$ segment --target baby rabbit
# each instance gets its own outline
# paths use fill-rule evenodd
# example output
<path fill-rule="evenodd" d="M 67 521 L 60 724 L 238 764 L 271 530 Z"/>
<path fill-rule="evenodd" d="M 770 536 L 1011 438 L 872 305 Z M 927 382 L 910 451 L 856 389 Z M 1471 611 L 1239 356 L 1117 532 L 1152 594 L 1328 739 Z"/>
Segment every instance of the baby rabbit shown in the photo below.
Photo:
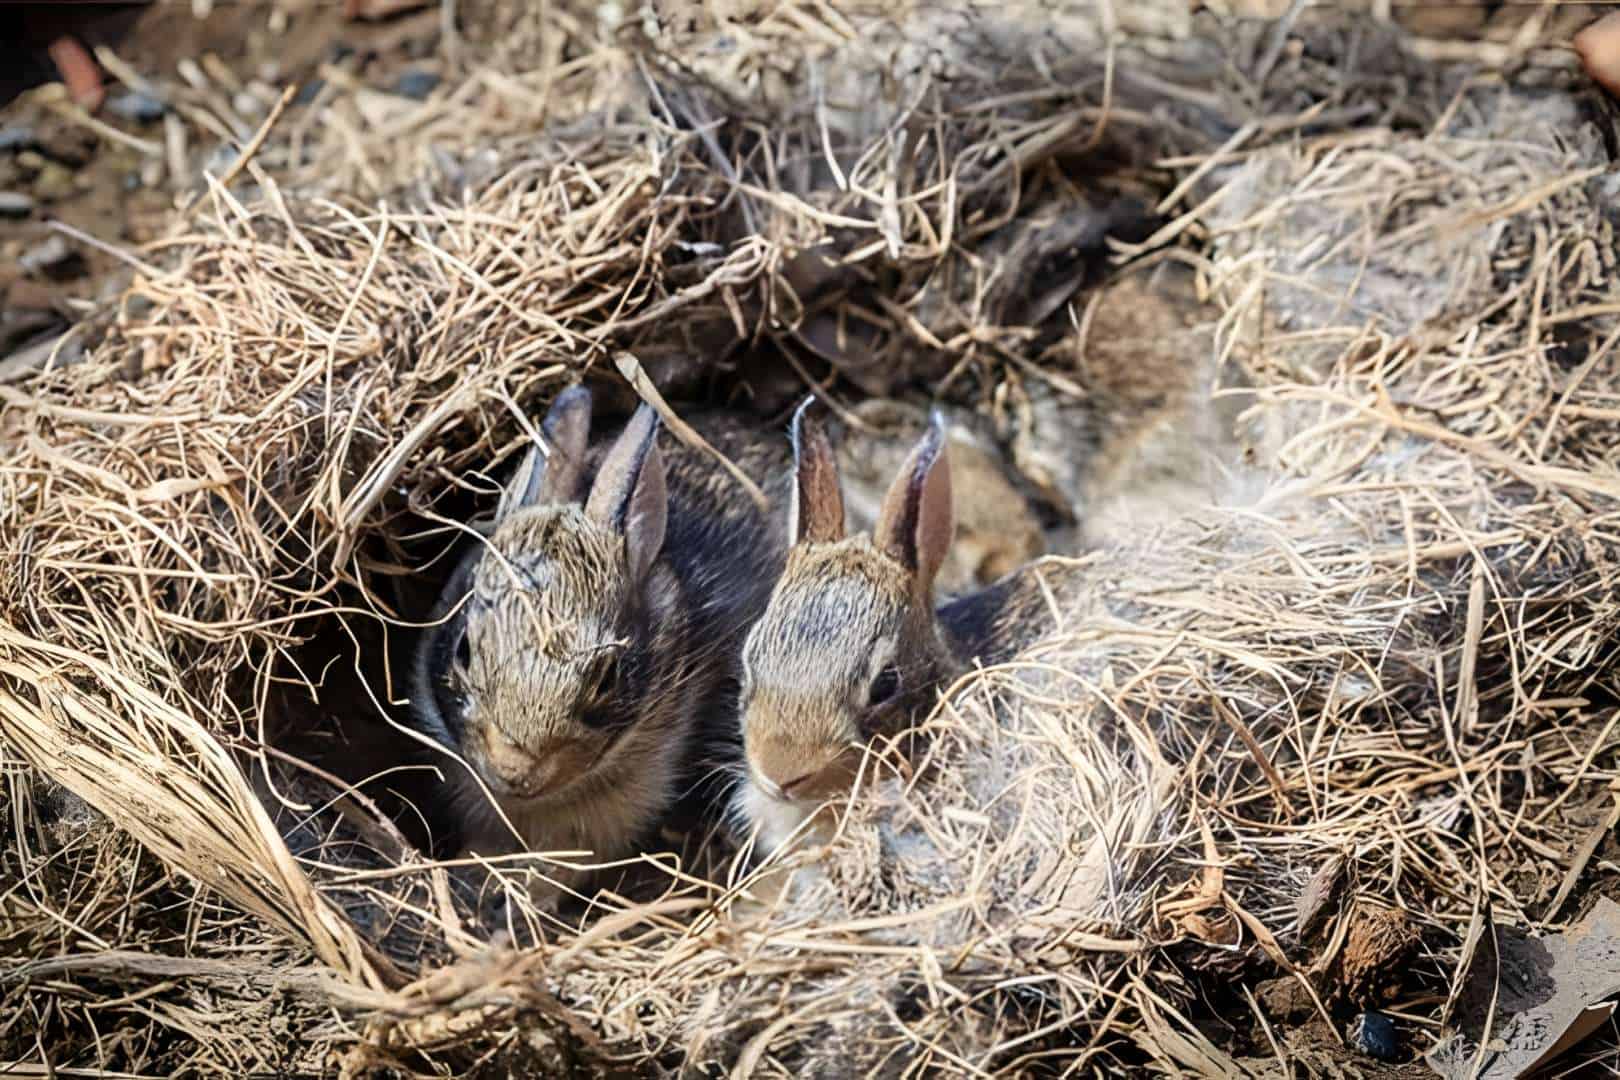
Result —
<path fill-rule="evenodd" d="M 793 417 L 794 486 L 788 515 L 791 546 L 765 612 L 748 633 L 743 652 L 742 700 L 745 776 L 733 799 L 732 816 L 757 835 L 756 850 L 770 851 L 781 845 L 826 799 L 852 786 L 869 739 L 903 731 L 917 707 L 927 704 L 942 681 L 975 659 L 993 663 L 1012 651 L 1012 630 L 1035 630 L 1046 602 L 1037 562 L 935 610 L 934 583 L 953 536 L 952 492 L 944 417 L 936 410 L 887 491 L 871 534 L 846 535 L 843 503 L 834 450 L 806 400 Z"/>
<path fill-rule="evenodd" d="M 461 755 L 471 770 L 447 766 L 463 847 L 488 856 L 521 850 L 591 852 L 597 861 L 633 854 L 681 794 L 701 781 L 694 753 L 702 724 L 718 725 L 735 739 L 736 663 L 744 630 L 763 608 L 786 546 L 780 529 L 708 462 L 684 447 L 660 448 L 657 415 L 644 404 L 606 449 L 589 441 L 591 394 L 580 386 L 559 394 L 542 424 L 549 456 L 532 448 L 501 495 L 490 534 L 459 563 L 419 644 L 410 701 L 418 723 L 433 739 Z M 742 462 L 767 472 L 769 454 L 755 454 Z M 550 875 L 573 884 L 574 875 Z"/>

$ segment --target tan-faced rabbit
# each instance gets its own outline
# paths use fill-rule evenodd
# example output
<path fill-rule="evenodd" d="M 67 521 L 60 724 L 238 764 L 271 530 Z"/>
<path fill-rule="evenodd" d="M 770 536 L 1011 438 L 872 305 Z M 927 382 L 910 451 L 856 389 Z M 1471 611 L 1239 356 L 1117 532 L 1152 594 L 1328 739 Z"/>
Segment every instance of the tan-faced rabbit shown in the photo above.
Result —
<path fill-rule="evenodd" d="M 657 415 L 643 404 L 612 444 L 590 444 L 590 394 L 580 386 L 558 395 L 542 425 L 549 456 L 531 449 L 499 500 L 492 531 L 465 556 L 450 580 L 419 647 L 411 698 L 418 724 L 438 742 L 460 754 L 472 771 L 446 764 L 463 849 L 493 856 L 521 850 L 591 852 L 593 862 L 634 853 L 679 796 L 702 785 L 704 764 L 693 757 L 706 724 L 729 730 L 735 740 L 736 668 L 743 632 L 761 610 L 780 568 L 785 539 L 776 514 L 764 514 L 710 462 L 680 445 L 659 446 Z M 787 466 L 785 448 L 736 454 L 763 479 Z M 574 886 L 574 875 L 551 875 Z"/>
<path fill-rule="evenodd" d="M 793 418 L 794 492 L 789 496 L 790 550 L 765 612 L 748 633 L 743 653 L 742 708 L 746 766 L 731 809 L 743 831 L 757 829 L 756 850 L 774 850 L 829 798 L 848 789 L 861 767 L 864 747 L 873 737 L 902 731 L 946 678 L 976 660 L 992 663 L 1038 632 L 1047 613 L 1047 588 L 1078 576 L 1073 562 L 1040 560 L 936 610 L 934 582 L 953 536 L 952 488 L 944 418 L 937 412 L 892 481 L 871 534 L 846 535 L 843 499 L 834 451 L 806 401 Z"/>

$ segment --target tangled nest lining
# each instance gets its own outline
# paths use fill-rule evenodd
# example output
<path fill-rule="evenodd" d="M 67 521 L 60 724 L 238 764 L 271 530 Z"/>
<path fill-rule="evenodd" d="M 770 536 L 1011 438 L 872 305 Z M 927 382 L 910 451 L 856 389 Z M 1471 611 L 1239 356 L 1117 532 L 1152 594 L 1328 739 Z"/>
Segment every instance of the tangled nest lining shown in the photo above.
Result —
<path fill-rule="evenodd" d="M 1219 1010 L 1259 1011 L 1247 985 L 1279 973 L 1308 991 L 1310 1014 L 1394 1000 L 1432 1036 L 1462 967 L 1461 942 L 1482 908 L 1521 926 L 1561 927 L 1613 874 L 1572 855 L 1607 814 L 1618 746 L 1612 680 L 1619 398 L 1607 116 L 1570 91 L 1479 81 L 1411 61 L 1364 23 L 1198 24 L 1199 37 L 1104 46 L 1096 12 L 1014 6 L 891 13 L 817 4 L 676 25 L 657 44 L 609 44 L 583 15 L 559 5 L 548 130 L 441 160 L 379 202 L 346 198 L 347 175 L 249 170 L 253 193 L 212 188 L 210 208 L 148 252 L 124 314 L 86 361 L 1 388 L 0 534 L 6 539 L 0 728 L 7 759 L 6 948 L 0 1045 L 16 1061 L 49 1044 L 95 1068 L 198 1073 L 276 1068 L 561 1070 L 816 1075 L 1077 1071 L 1143 1063 L 1230 1075 L 1308 1045 L 1241 1037 Z M 592 919 L 520 948 L 489 948 L 455 876 L 382 808 L 391 779 L 340 798 L 285 751 L 285 736 L 370 721 L 396 758 L 394 645 L 432 587 L 434 551 L 525 437 L 522 418 L 581 367 L 617 369 L 674 404 L 746 382 L 764 418 L 816 380 L 876 395 L 936 392 L 1008 416 L 1075 380 L 1051 359 L 1084 351 L 1082 303 L 1030 301 L 1087 287 L 1099 207 L 1154 206 L 1115 254 L 1191 267 L 1211 313 L 1204 368 L 1237 398 L 1252 475 L 1199 517 L 1081 556 L 1085 584 L 1012 662 L 963 676 L 926 721 L 927 758 L 853 801 L 830 848 L 787 855 L 799 885 L 785 901 L 757 907 L 735 886 L 678 878 L 652 901 L 608 899 Z M 325 635 L 353 641 L 340 664 L 312 648 Z M 378 181 L 368 143 L 345 158 Z"/>

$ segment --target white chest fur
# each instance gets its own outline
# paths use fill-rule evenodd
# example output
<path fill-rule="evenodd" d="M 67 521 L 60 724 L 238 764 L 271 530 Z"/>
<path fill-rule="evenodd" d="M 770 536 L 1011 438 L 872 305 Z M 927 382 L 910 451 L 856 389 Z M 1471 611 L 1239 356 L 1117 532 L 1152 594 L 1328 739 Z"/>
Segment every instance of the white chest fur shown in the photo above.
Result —
<path fill-rule="evenodd" d="M 744 836 L 754 832 L 755 854 L 761 857 L 771 854 L 793 837 L 816 808 L 815 804 L 788 802 L 771 797 L 749 778 L 744 778 L 734 797 L 733 814 Z"/>

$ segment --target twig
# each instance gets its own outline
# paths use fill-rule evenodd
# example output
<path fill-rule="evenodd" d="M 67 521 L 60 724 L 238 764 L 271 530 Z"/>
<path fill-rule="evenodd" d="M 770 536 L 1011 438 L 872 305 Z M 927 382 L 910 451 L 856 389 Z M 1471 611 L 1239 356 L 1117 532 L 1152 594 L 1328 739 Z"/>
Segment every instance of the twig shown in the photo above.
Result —
<path fill-rule="evenodd" d="M 768 512 L 771 504 L 761 488 L 724 455 L 681 419 L 667 403 L 647 376 L 634 356 L 628 353 L 619 353 L 614 357 L 615 365 L 638 395 L 656 411 L 665 424 L 680 441 L 713 458 L 744 491 L 761 512 Z"/>

